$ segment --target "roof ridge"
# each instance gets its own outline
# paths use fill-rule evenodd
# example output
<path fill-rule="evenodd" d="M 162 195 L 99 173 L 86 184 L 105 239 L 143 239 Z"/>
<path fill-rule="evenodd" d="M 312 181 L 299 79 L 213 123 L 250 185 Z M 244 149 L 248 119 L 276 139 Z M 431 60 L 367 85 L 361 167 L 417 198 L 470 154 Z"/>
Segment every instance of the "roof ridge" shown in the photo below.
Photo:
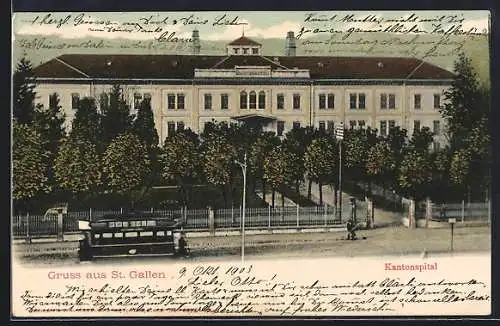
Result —
<path fill-rule="evenodd" d="M 90 78 L 90 76 L 84 72 L 77 68 L 64 61 L 58 57 L 56 57 L 55 60 L 56 60 L 64 65 L 77 72 L 83 75 L 88 78 Z"/>
<path fill-rule="evenodd" d="M 214 69 L 221 64 L 230 58 L 230 55 L 229 55 L 227 56 L 226 56 L 221 60 L 211 67 L 211 69 Z"/>
<path fill-rule="evenodd" d="M 291 69 L 285 66 L 280 63 L 270 59 L 264 56 L 260 55 L 260 57 L 268 61 L 281 67 L 285 69 L 289 70 Z"/>
<path fill-rule="evenodd" d="M 247 40 L 254 43 L 254 45 L 262 45 L 262 44 L 244 35 L 243 35 L 234 40 L 227 44 L 230 45 L 238 45 L 238 44 L 234 42 L 237 42 L 243 40 Z"/>
<path fill-rule="evenodd" d="M 421 59 L 415 58 L 416 59 L 420 61 L 418 65 L 407 75 L 408 76 L 404 78 L 405 80 L 410 79 L 413 74 L 414 76 L 414 74 L 422 65 L 426 63 L 425 61 Z"/>

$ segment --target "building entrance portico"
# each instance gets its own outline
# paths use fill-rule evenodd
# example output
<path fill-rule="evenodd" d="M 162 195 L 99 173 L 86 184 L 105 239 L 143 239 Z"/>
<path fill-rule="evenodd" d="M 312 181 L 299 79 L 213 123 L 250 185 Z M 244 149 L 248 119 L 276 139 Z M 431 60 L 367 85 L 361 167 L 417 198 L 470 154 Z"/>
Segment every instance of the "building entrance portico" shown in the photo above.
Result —
<path fill-rule="evenodd" d="M 256 130 L 260 130 L 264 132 L 276 132 L 276 123 L 277 118 L 273 116 L 263 114 L 255 113 L 247 114 L 231 117 L 231 119 L 235 120 L 251 129 Z"/>

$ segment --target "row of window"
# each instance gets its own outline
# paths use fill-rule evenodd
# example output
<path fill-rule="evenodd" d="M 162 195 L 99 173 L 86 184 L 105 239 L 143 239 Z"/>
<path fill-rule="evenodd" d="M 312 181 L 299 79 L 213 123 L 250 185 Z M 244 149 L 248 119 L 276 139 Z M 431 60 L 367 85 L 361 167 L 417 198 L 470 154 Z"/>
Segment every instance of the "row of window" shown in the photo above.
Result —
<path fill-rule="evenodd" d="M 258 94 L 254 91 L 250 91 L 249 93 L 242 91 L 240 94 L 240 109 L 262 109 L 262 110 L 266 108 L 266 95 L 264 91 L 259 91 Z M 220 95 L 220 105 L 222 110 L 227 110 L 229 107 L 229 96 L 226 92 Z M 211 110 L 213 107 L 212 94 L 208 93 L 204 95 L 204 110 Z M 294 110 L 300 110 L 301 106 L 301 98 L 300 94 L 293 94 L 292 106 Z M 277 109 L 281 110 L 285 108 L 285 95 L 281 93 L 277 95 Z"/>
<path fill-rule="evenodd" d="M 266 103 L 266 95 L 264 91 L 259 91 L 258 98 L 256 92 L 252 91 L 248 94 L 244 91 L 240 93 L 240 109 L 265 109 Z M 366 109 L 366 93 L 350 93 L 350 109 Z M 380 94 L 380 109 L 396 109 L 396 95 L 391 93 Z M 319 94 L 319 109 L 335 109 L 335 94 L 329 93 L 327 94 Z M 301 98 L 300 94 L 293 94 L 292 108 L 298 111 L 301 107 Z M 285 96 L 282 92 L 276 95 L 277 103 L 277 109 L 285 109 Z M 433 94 L 433 109 L 439 109 L 441 105 L 441 94 Z M 414 94 L 414 109 L 418 110 L 422 108 L 421 103 L 422 94 Z M 205 109 L 208 110 L 212 109 L 212 94 L 205 94 Z M 221 94 L 221 109 L 228 109 L 228 94 Z M 168 108 L 173 110 L 175 97 L 169 95 Z M 182 110 L 184 107 L 184 95 L 182 95 Z"/>
<path fill-rule="evenodd" d="M 170 110 L 176 110 L 174 109 L 180 110 L 184 110 L 185 108 L 185 95 L 181 93 L 177 94 L 168 94 L 167 97 L 167 109 Z"/>
<path fill-rule="evenodd" d="M 179 131 L 185 129 L 185 123 L 182 121 L 168 121 L 167 124 L 167 135 L 172 135 L 175 131 Z M 285 122 L 283 121 L 277 121 L 277 134 L 278 136 L 282 136 L 284 135 L 285 127 Z M 292 123 L 292 128 L 297 129 L 301 127 L 301 123 L 297 121 L 296 121 Z M 210 122 L 206 121 L 208 122 L 205 122 L 204 127 L 206 128 L 207 126 Z M 328 121 L 332 123 L 332 131 L 333 129 L 333 121 Z"/>
<path fill-rule="evenodd" d="M 396 124 L 395 120 L 381 120 L 380 123 L 380 128 L 379 130 L 381 135 L 387 135 L 388 130 L 393 129 L 396 125 Z M 435 135 L 439 136 L 441 132 L 441 128 L 440 124 L 441 124 L 439 120 L 434 120 L 433 123 L 433 127 L 432 131 Z M 418 131 L 421 129 L 421 121 L 419 120 L 414 120 L 413 132 Z M 364 127 L 364 123 L 363 121 L 363 125 Z"/>
<path fill-rule="evenodd" d="M 380 123 L 380 128 L 379 130 L 381 135 L 387 135 L 388 130 L 396 126 L 396 120 L 381 120 Z M 335 127 L 334 121 L 328 121 L 320 120 L 318 123 L 318 129 L 325 131 L 333 131 Z M 365 120 L 349 120 L 349 126 L 351 129 L 358 128 L 365 128 L 366 124 Z M 440 120 L 434 120 L 433 123 L 433 130 L 432 130 L 435 135 L 440 135 L 441 131 L 440 124 Z M 420 130 L 421 126 L 421 120 L 414 120 L 414 126 L 413 130 L 415 131 Z"/>
<path fill-rule="evenodd" d="M 248 92 L 242 91 L 240 94 L 240 109 L 265 109 L 266 105 L 266 95 L 264 91 L 260 91 L 258 94 L 254 91 Z M 177 94 L 167 94 L 167 110 L 185 110 L 185 95 L 181 93 Z M 366 97 L 365 93 L 350 93 L 350 109 L 357 109 L 361 110 L 366 109 Z M 391 93 L 380 94 L 380 109 L 396 109 L 396 95 Z M 319 94 L 319 109 L 335 109 L 335 95 L 331 93 L 327 94 Z M 138 109 L 143 99 L 147 99 L 151 100 L 151 93 L 134 93 L 134 109 Z M 220 95 L 220 109 L 225 110 L 229 109 L 229 96 L 226 92 Z M 213 107 L 212 98 L 212 94 L 208 93 L 204 95 L 204 106 L 205 110 L 211 110 Z M 293 94 L 292 108 L 299 111 L 301 107 L 301 98 L 300 94 Z M 285 96 L 282 92 L 276 95 L 277 103 L 277 109 L 285 109 Z M 78 108 L 80 97 L 79 93 L 71 93 L 72 103 L 72 109 L 75 110 Z M 421 102 L 422 98 L 421 94 L 414 94 L 414 109 L 418 110 L 422 109 Z M 441 105 L 441 94 L 433 94 L 433 109 L 439 109 Z M 100 98 L 101 107 L 109 103 L 109 97 L 108 93 L 101 93 Z M 49 104 L 54 100 L 49 95 Z"/>
<path fill-rule="evenodd" d="M 254 53 L 254 55 L 259 53 L 259 49 L 255 47 L 253 48 L 241 48 L 243 54 L 250 54 L 250 50 L 253 55 Z M 240 54 L 240 48 L 233 48 L 233 53 L 236 54 Z"/>
<path fill-rule="evenodd" d="M 441 106 L 441 94 L 433 94 L 433 108 L 435 109 L 439 109 Z M 422 109 L 421 102 L 421 94 L 414 94 L 414 109 L 418 110 L 421 109 Z"/>
<path fill-rule="evenodd" d="M 283 121 L 277 121 L 277 136 L 283 136 L 285 131 L 285 122 Z M 298 121 L 294 121 L 292 124 L 292 128 L 294 129 L 298 129 L 301 127 L 301 123 Z"/>
<path fill-rule="evenodd" d="M 151 101 L 151 93 L 145 93 L 143 94 L 139 93 L 134 93 L 133 107 L 136 111 L 139 107 L 143 99 Z M 101 108 L 105 107 L 110 105 L 110 101 L 111 95 L 108 93 L 104 92 L 99 95 L 99 103 Z M 72 93 L 71 96 L 72 101 L 71 104 L 72 110 L 77 110 L 79 106 L 80 98 L 80 93 Z M 51 94 L 49 97 L 49 105 L 53 103 L 54 99 Z"/>
<path fill-rule="evenodd" d="M 379 123 L 379 130 L 380 134 L 384 136 L 387 135 L 388 131 L 396 126 L 396 120 L 381 120 Z M 174 122 L 176 121 L 168 121 L 167 124 L 167 131 L 169 136 L 176 131 L 183 130 L 185 127 L 185 123 L 182 121 Z M 324 121 L 326 120 L 320 120 L 318 124 L 319 130 L 331 132 L 335 130 L 335 122 L 332 120 Z M 365 128 L 366 124 L 366 120 L 349 120 L 349 128 L 353 129 L 356 128 Z M 283 136 L 285 128 L 285 121 L 277 121 L 277 136 Z M 433 123 L 433 130 L 432 130 L 435 135 L 440 135 L 441 129 L 439 120 L 434 120 Z M 414 126 L 413 130 L 416 131 L 421 129 L 421 120 L 414 120 Z M 297 121 L 292 123 L 292 128 L 300 128 L 301 123 Z M 210 122 L 206 122 L 205 126 Z"/>
<path fill-rule="evenodd" d="M 441 122 L 438 120 L 434 120 L 433 123 L 433 127 L 432 132 L 436 135 L 440 135 L 441 133 Z M 421 121 L 419 120 L 414 120 L 413 130 L 415 131 L 419 131 L 421 128 Z"/>
<path fill-rule="evenodd" d="M 174 122 L 176 121 L 168 121 L 167 124 L 167 135 L 171 135 L 176 131 L 180 131 L 185 129 L 185 123 L 182 121 Z"/>

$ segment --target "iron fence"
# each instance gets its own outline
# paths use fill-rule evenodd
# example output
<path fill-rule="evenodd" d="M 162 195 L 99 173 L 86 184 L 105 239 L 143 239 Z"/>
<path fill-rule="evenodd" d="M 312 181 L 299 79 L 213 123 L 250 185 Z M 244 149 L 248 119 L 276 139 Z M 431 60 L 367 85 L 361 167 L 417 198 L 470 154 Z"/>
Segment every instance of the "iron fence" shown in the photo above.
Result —
<path fill-rule="evenodd" d="M 483 221 L 490 220 L 490 206 L 488 202 L 484 203 L 467 203 L 463 202 L 458 204 L 431 204 L 431 215 L 429 219 L 439 221 L 446 221 L 450 218 L 455 218 L 457 222 L 478 221 Z"/>
<path fill-rule="evenodd" d="M 457 222 L 486 221 L 491 221 L 491 207 L 489 202 L 481 202 L 467 203 L 464 201 L 461 203 L 450 203 L 440 204 L 423 201 L 421 202 L 416 202 L 414 208 L 415 219 L 426 219 L 441 222 L 448 222 L 448 218 L 455 218 Z M 405 213 L 409 215 L 410 205 L 410 200 L 405 200 L 403 204 Z"/>
<path fill-rule="evenodd" d="M 339 221 L 336 217 L 335 208 L 329 205 L 308 207 L 301 207 L 295 206 L 256 208 L 246 208 L 245 213 L 245 227 L 254 228 L 301 227 L 330 226 L 343 223 L 345 219 Z M 12 230 L 15 237 L 55 236 L 60 233 L 70 233 L 79 231 L 79 221 L 92 221 L 109 214 L 119 214 L 122 210 L 109 210 L 105 211 L 93 210 L 86 211 L 71 211 L 64 215 L 62 226 L 58 225 L 58 216 L 54 215 L 49 216 L 37 215 L 18 215 L 12 217 Z M 189 209 L 167 210 L 153 210 L 143 211 L 139 213 L 149 213 L 153 212 L 156 217 L 169 219 L 176 218 L 182 219 L 184 230 L 202 231 L 228 229 L 241 229 L 243 212 L 240 206 L 227 209 Z"/>

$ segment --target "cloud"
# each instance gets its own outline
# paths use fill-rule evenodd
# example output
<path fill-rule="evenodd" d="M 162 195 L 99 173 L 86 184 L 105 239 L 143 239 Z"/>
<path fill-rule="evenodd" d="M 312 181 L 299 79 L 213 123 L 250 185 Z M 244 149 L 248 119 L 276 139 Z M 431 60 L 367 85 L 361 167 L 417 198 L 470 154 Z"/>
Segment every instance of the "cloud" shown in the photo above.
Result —
<path fill-rule="evenodd" d="M 240 20 L 248 25 L 241 25 L 241 28 L 233 26 L 228 26 L 221 32 L 209 34 L 205 36 L 200 36 L 205 40 L 217 41 L 224 40 L 233 40 L 241 36 L 244 30 L 245 36 L 257 38 L 280 38 L 284 39 L 288 31 L 292 31 L 297 32 L 300 28 L 300 23 L 291 21 L 285 21 L 277 25 L 274 25 L 266 28 L 262 28 L 254 27 L 249 21 L 245 20 Z"/>

